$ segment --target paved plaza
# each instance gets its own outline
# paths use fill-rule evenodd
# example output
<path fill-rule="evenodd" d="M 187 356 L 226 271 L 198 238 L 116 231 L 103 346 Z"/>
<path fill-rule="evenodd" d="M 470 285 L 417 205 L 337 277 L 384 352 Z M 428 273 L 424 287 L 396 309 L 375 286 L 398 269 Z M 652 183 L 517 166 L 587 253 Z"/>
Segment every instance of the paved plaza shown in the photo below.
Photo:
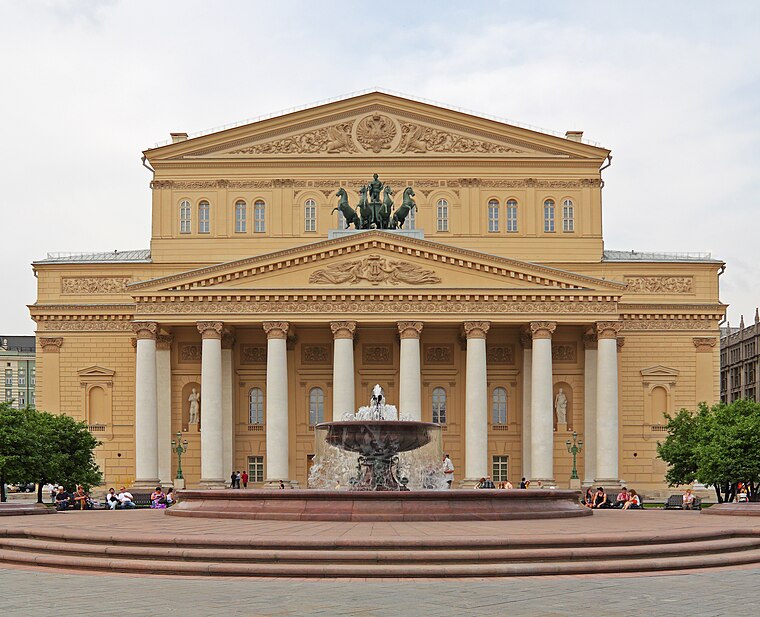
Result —
<path fill-rule="evenodd" d="M 760 569 L 709 571 L 688 574 L 633 577 L 582 577 L 528 578 L 494 580 L 416 581 L 391 582 L 369 581 L 202 579 L 73 574 L 15 569 L 0 569 L 0 587 L 3 591 L 2 614 L 9 617 L 59 613 L 54 607 L 70 606 L 66 614 L 135 616 L 176 615 L 192 616 L 227 615 L 263 616 L 358 615 L 366 617 L 429 616 L 433 617 L 508 616 L 549 617 L 586 614 L 605 615 L 611 617 L 637 615 L 687 615 L 707 617 L 752 615 L 752 594 L 760 575 Z"/>

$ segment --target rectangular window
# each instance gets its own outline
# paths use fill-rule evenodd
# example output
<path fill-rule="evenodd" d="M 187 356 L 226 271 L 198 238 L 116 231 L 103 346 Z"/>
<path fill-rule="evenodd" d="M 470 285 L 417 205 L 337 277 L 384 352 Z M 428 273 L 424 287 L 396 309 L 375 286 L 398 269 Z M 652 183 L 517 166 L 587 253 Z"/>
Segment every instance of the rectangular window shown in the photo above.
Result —
<path fill-rule="evenodd" d="M 248 463 L 249 483 L 264 483 L 264 456 L 248 456 Z"/>
<path fill-rule="evenodd" d="M 235 208 L 235 233 L 246 233 L 247 221 L 246 219 L 247 215 L 246 210 L 246 206 L 245 202 L 237 202 Z"/>
<path fill-rule="evenodd" d="M 257 201 L 254 206 L 254 233 L 265 233 L 265 203 L 262 201 Z"/>
<path fill-rule="evenodd" d="M 514 201 L 507 201 L 507 232 L 511 232 L 513 233 L 518 231 L 517 208 L 517 203 Z"/>
<path fill-rule="evenodd" d="M 26 395 L 25 391 L 21 390 L 19 391 L 18 402 L 18 408 L 22 408 L 26 406 Z"/>
<path fill-rule="evenodd" d="M 18 385 L 19 387 L 26 386 L 26 369 L 24 368 L 19 367 L 18 372 Z"/>
<path fill-rule="evenodd" d="M 13 393 L 11 389 L 6 389 L 5 392 L 5 401 L 8 402 L 12 401 L 13 399 Z"/>
<path fill-rule="evenodd" d="M 573 211 L 574 209 L 572 205 L 563 205 L 563 232 L 574 232 L 574 215 Z"/>
<path fill-rule="evenodd" d="M 203 201 L 199 205 L 199 220 L 198 233 L 210 233 L 210 203 Z"/>
<path fill-rule="evenodd" d="M 489 202 L 488 209 L 488 232 L 493 233 L 499 232 L 499 205 L 497 201 Z"/>
<path fill-rule="evenodd" d="M 495 482 L 506 482 L 508 479 L 508 456 L 493 456 L 492 463 L 492 480 Z"/>
<path fill-rule="evenodd" d="M 35 387 L 36 383 L 36 365 L 32 365 L 30 369 L 30 385 Z"/>
<path fill-rule="evenodd" d="M 555 228 L 554 207 L 552 206 L 550 207 L 546 207 L 544 212 L 545 216 L 544 225 L 544 231 L 547 233 L 551 233 L 555 232 Z"/>
<path fill-rule="evenodd" d="M 8 387 L 12 387 L 13 385 L 13 373 L 12 369 L 5 369 L 5 386 Z"/>

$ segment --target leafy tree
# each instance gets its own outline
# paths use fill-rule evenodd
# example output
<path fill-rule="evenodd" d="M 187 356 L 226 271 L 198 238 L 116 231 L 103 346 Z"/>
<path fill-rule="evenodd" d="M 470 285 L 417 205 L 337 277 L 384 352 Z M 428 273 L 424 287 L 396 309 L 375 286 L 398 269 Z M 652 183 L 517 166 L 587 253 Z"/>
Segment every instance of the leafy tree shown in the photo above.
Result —
<path fill-rule="evenodd" d="M 52 481 L 72 488 L 79 483 L 88 488 L 101 482 L 102 476 L 94 459 L 93 450 L 100 444 L 89 432 L 85 424 L 64 415 L 54 415 L 29 408 L 15 409 L 6 403 L 0 403 L 0 481 L 19 483 L 38 482 L 38 502 L 42 502 L 42 484 Z M 5 500 L 4 485 L 1 499 Z"/>
<path fill-rule="evenodd" d="M 658 454 L 669 466 L 665 477 L 671 487 L 696 481 L 715 487 L 718 502 L 729 501 L 735 496 L 740 482 L 747 486 L 751 500 L 757 500 L 758 485 L 760 481 L 760 450 L 757 446 L 760 435 L 760 404 L 745 400 L 740 400 L 730 404 L 716 404 L 711 409 L 702 403 L 695 415 L 683 409 L 673 417 L 666 415 L 668 435 L 664 443 L 658 443 Z"/>

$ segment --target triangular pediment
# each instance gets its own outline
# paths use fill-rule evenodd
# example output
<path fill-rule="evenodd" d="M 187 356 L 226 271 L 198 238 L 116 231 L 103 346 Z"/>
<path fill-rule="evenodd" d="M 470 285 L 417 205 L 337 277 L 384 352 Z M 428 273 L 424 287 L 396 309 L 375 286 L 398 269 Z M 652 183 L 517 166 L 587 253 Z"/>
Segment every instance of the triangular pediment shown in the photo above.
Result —
<path fill-rule="evenodd" d="M 625 285 L 536 264 L 496 256 L 384 231 L 367 231 L 286 250 L 229 262 L 129 285 L 128 290 L 136 296 L 171 293 L 204 292 L 235 294 L 291 292 L 326 293 L 338 291 L 352 291 L 373 293 L 384 290 L 416 290 L 439 294 L 466 293 L 510 293 L 567 296 L 595 294 L 610 296 L 620 296 Z"/>
<path fill-rule="evenodd" d="M 640 372 L 643 377 L 677 377 L 679 374 L 679 370 L 662 365 L 658 364 L 641 370 Z"/>
<path fill-rule="evenodd" d="M 94 365 L 78 370 L 77 373 L 80 377 L 111 377 L 115 375 L 115 371 L 98 365 Z"/>
<path fill-rule="evenodd" d="M 443 156 L 451 157 L 486 156 L 518 158 L 554 157 L 567 158 L 604 159 L 610 151 L 602 148 L 520 127 L 504 122 L 380 92 L 365 94 L 251 123 L 146 151 L 147 158 L 154 164 L 163 160 L 265 158 L 276 157 L 386 157 Z"/>

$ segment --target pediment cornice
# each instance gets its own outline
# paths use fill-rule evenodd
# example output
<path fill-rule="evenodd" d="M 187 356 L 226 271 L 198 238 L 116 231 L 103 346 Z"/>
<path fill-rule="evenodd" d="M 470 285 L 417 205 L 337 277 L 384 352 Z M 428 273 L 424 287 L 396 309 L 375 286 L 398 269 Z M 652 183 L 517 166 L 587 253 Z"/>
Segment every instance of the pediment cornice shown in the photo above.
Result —
<path fill-rule="evenodd" d="M 546 293 L 582 294 L 595 293 L 619 297 L 623 292 L 626 285 L 536 264 L 482 253 L 421 239 L 405 237 L 384 231 L 367 231 L 339 238 L 331 239 L 280 251 L 228 262 L 128 285 L 126 290 L 134 296 L 153 293 L 191 291 L 218 288 L 223 291 L 224 287 L 242 279 L 254 280 L 258 276 L 306 265 L 333 264 L 377 255 L 381 258 L 406 261 L 413 259 L 419 268 L 442 266 L 489 276 L 493 281 L 493 289 L 531 288 L 533 292 Z M 427 289 L 436 289 L 436 283 L 428 275 L 418 282 Z M 314 285 L 315 291 L 321 291 L 320 286 Z"/>

